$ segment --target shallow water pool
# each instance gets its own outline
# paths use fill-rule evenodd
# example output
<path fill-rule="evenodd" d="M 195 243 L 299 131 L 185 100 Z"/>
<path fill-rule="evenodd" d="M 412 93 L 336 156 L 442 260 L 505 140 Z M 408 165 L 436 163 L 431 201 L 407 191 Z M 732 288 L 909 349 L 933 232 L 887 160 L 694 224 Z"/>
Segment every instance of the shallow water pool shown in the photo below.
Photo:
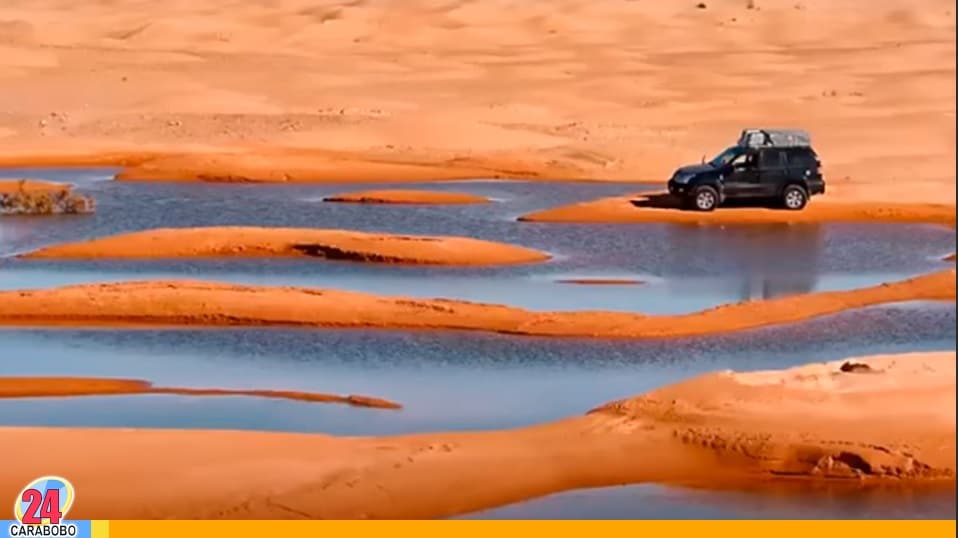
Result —
<path fill-rule="evenodd" d="M 570 310 L 593 309 L 670 314 L 702 310 L 719 304 L 808 292 L 865 287 L 948 267 L 939 258 L 955 250 L 955 235 L 949 228 L 922 225 L 842 224 L 723 227 L 652 224 L 620 225 L 522 223 L 514 219 L 525 213 L 554 206 L 650 189 L 648 185 L 623 184 L 472 181 L 403 185 L 403 188 L 464 191 L 493 198 L 495 203 L 471 206 L 388 206 L 321 202 L 324 196 L 346 191 L 396 187 L 392 185 L 266 185 L 187 183 L 129 183 L 110 181 L 112 170 L 7 170 L 0 175 L 74 181 L 79 188 L 97 197 L 98 212 L 92 216 L 4 217 L 0 226 L 0 289 L 32 288 L 105 281 L 162 278 L 208 279 L 242 283 L 328 287 L 390 295 L 450 298 L 515 305 L 536 310 Z M 14 255 L 52 244 L 159 227 L 215 226 L 242 225 L 334 228 L 434 235 L 461 235 L 522 245 L 551 253 L 555 257 L 547 263 L 491 268 L 434 268 L 383 266 L 307 259 L 244 259 L 63 262 L 15 259 Z M 643 281 L 643 285 L 583 286 L 555 282 L 574 278 L 628 278 Z"/>
<path fill-rule="evenodd" d="M 379 206 L 323 203 L 322 197 L 345 191 L 392 188 L 396 185 L 276 185 L 114 182 L 106 169 L 0 169 L 0 177 L 24 177 L 72 182 L 98 200 L 96 215 L 0 219 L 0 290 L 147 278 L 209 279 L 245 283 L 329 287 L 391 295 L 452 298 L 510 304 L 538 310 L 603 309 L 667 314 L 689 312 L 724 303 L 815 291 L 863 287 L 950 267 L 940 257 L 955 250 L 954 230 L 927 225 L 835 224 L 791 226 L 707 227 L 657 224 L 599 225 L 520 223 L 517 216 L 550 207 L 649 189 L 644 185 L 475 181 L 401 186 L 405 188 L 470 192 L 490 197 L 493 204 L 470 206 Z M 472 333 L 286 329 L 0 329 L 0 376 L 82 376 L 138 378 L 169 386 L 286 389 L 378 396 L 401 402 L 405 408 L 394 411 L 247 397 L 190 397 L 166 395 L 0 400 L 0 425 L 26 425 L 243 429 L 365 435 L 520 427 L 583 413 L 598 405 L 711 371 L 769 369 L 870 354 L 955 349 L 955 303 L 900 303 L 853 311 L 790 325 L 716 336 L 644 341 L 533 338 Z M 307 259 L 272 260 L 76 261 L 21 260 L 14 255 L 48 245 L 152 228 L 216 225 L 323 227 L 416 234 L 468 236 L 538 248 L 555 256 L 548 263 L 496 268 L 385 267 Z M 955 491 L 933 493 L 849 491 L 709 492 L 650 485 L 639 485 L 568 492 L 464 516 L 468 518 L 954 518 Z M 577 286 L 555 282 L 571 278 L 634 278 L 645 282 L 637 286 Z"/>

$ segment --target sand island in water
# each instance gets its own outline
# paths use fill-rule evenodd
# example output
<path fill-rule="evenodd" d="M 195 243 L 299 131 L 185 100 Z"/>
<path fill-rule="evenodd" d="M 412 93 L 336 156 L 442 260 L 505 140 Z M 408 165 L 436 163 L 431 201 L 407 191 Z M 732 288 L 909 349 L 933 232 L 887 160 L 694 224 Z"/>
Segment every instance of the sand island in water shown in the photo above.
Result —
<path fill-rule="evenodd" d="M 439 191 L 417 190 L 371 190 L 338 194 L 323 198 L 327 202 L 381 204 L 416 205 L 460 205 L 489 203 L 489 198 L 473 194 Z"/>
<path fill-rule="evenodd" d="M 200 228 L 167 228 L 128 233 L 86 241 L 46 247 L 20 256 L 27 258 L 71 259 L 102 258 L 247 257 L 315 257 L 333 260 L 379 263 L 437 265 L 497 265 L 541 262 L 551 258 L 548 254 L 522 247 L 471 238 L 419 236 L 338 230 L 225 226 Z"/>
<path fill-rule="evenodd" d="M 415 299 L 327 289 L 246 285 L 212 282 L 175 280 L 85 284 L 43 289 L 0 291 L 0 325 L 66 325 L 275 326 L 383 328 L 387 329 L 456 329 L 545 336 L 571 336 L 653 338 L 714 334 L 793 322 L 867 306 L 910 300 L 955 300 L 955 269 L 949 269 L 919 277 L 853 290 L 816 292 L 757 301 L 728 304 L 689 314 L 659 315 L 594 311 L 537 312 L 509 306 L 444 299 Z"/>
<path fill-rule="evenodd" d="M 157 394 L 188 396 L 248 396 L 322 403 L 341 403 L 361 407 L 392 409 L 399 409 L 402 405 L 384 399 L 360 395 L 340 395 L 301 391 L 286 390 L 173 387 L 156 386 L 149 382 L 141 380 L 108 378 L 70 377 L 27 377 L 0 377 L 0 399 L 9 398 L 64 397 Z"/>

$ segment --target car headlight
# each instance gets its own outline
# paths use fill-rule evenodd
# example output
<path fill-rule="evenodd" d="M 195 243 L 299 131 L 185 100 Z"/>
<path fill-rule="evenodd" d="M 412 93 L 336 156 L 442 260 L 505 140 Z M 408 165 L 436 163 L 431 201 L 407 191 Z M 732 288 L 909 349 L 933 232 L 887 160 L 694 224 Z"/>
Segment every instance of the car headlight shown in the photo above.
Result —
<path fill-rule="evenodd" d="M 685 173 L 683 174 L 678 174 L 674 176 L 673 181 L 677 184 L 687 184 L 694 174 Z"/>

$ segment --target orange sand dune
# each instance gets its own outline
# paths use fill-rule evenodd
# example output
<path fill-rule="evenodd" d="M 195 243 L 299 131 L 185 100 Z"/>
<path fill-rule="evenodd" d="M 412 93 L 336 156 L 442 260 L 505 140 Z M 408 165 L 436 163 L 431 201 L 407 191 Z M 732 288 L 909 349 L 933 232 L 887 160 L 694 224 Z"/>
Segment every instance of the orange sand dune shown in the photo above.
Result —
<path fill-rule="evenodd" d="M 151 394 L 166 394 L 192 396 L 249 396 L 295 400 L 309 402 L 343 403 L 355 406 L 390 409 L 401 409 L 401 404 L 378 398 L 358 395 L 344 396 L 301 391 L 222 389 L 171 387 L 156 387 L 152 383 L 140 380 L 104 378 L 50 377 L 0 377 L 0 398 L 64 397 Z"/>
<path fill-rule="evenodd" d="M 952 0 L 875 0 L 863 11 L 861 0 L 763 0 L 749 10 L 744 0 L 711 0 L 703 10 L 690 1 L 561 0 L 534 3 L 515 0 L 360 2 L 341 0 L 285 0 L 281 2 L 90 0 L 79 5 L 59 0 L 6 0 L 0 4 L 0 152 L 0 164 L 123 164 L 126 178 L 295 181 L 314 180 L 416 180 L 473 177 L 517 177 L 663 181 L 677 167 L 717 153 L 750 125 L 809 129 L 824 164 L 831 197 L 899 203 L 938 203 L 955 199 L 955 10 Z"/>
<path fill-rule="evenodd" d="M 693 224 L 785 223 L 846 222 L 869 222 L 933 223 L 954 226 L 956 221 L 955 205 L 937 203 L 900 203 L 886 202 L 878 204 L 868 202 L 840 201 L 833 198 L 813 198 L 802 211 L 788 211 L 783 209 L 754 207 L 723 207 L 711 212 L 704 212 L 681 209 L 679 200 L 663 193 L 643 194 L 606 198 L 540 211 L 522 216 L 519 220 L 533 222 L 624 223 L 642 223 L 659 222 Z"/>
<path fill-rule="evenodd" d="M 25 179 L 15 179 L 13 180 L 0 180 L 0 195 L 5 194 L 30 193 L 43 193 L 63 191 L 67 191 L 73 189 L 71 184 Z"/>
<path fill-rule="evenodd" d="M 459 193 L 436 191 L 399 190 L 375 190 L 371 191 L 352 192 L 326 197 L 323 201 L 332 202 L 343 202 L 381 204 L 476 204 L 490 202 L 487 197 L 465 193 Z"/>
<path fill-rule="evenodd" d="M 668 337 L 720 333 L 794 322 L 876 304 L 912 300 L 955 300 L 955 269 L 950 270 L 862 289 L 813 293 L 759 301 L 729 304 L 689 314 L 659 316 L 601 311 L 535 312 L 509 306 L 440 299 L 412 299 L 324 289 L 256 286 L 190 281 L 150 281 L 79 285 L 47 289 L 0 291 L 0 325 L 93 325 L 290 326 L 476 330 L 528 335 L 642 338 Z"/>
<path fill-rule="evenodd" d="M 770 487 L 785 479 L 853 487 L 955 484 L 955 352 L 942 352 L 853 359 L 872 368 L 870 373 L 842 372 L 841 361 L 774 372 L 709 374 L 628 400 L 600 407 L 586 415 L 542 425 L 502 431 L 437 433 L 385 437 L 349 438 L 303 434 L 215 431 L 3 427 L 0 434 L 8 458 L 20 462 L 0 475 L 0 495 L 14 496 L 27 481 L 49 472 L 48 461 L 58 461 L 58 473 L 70 479 L 80 492 L 72 513 L 75 517 L 97 519 L 290 519 L 295 518 L 370 519 L 437 518 L 479 510 L 570 489 L 647 482 L 681 483 L 705 487 Z M 115 476 L 125 476 L 125 488 L 116 488 Z"/>
<path fill-rule="evenodd" d="M 207 227 L 203 228 L 168 228 L 121 234 L 109 237 L 47 247 L 21 256 L 28 258 L 151 258 L 229 256 L 255 257 L 278 256 L 310 256 L 328 259 L 362 262 L 437 265 L 488 265 L 529 263 L 550 259 L 547 254 L 522 247 L 463 237 L 443 237 L 413 236 L 338 230 L 246 227 Z"/>

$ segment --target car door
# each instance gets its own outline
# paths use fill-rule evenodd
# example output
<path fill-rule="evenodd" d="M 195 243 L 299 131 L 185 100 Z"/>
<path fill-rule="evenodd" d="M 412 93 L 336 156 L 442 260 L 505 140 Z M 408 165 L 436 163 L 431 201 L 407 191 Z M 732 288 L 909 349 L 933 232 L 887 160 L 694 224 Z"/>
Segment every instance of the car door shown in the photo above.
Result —
<path fill-rule="evenodd" d="M 754 152 L 749 152 L 736 157 L 730 164 L 723 178 L 723 183 L 724 193 L 726 197 L 745 197 L 750 196 L 749 192 L 753 191 L 758 180 L 758 172 L 756 164 L 757 157 Z"/>
<path fill-rule="evenodd" d="M 775 197 L 779 195 L 783 187 L 788 175 L 786 152 L 784 149 L 774 148 L 767 148 L 760 151 L 758 162 L 758 181 L 753 190 L 753 196 L 764 197 Z"/>

